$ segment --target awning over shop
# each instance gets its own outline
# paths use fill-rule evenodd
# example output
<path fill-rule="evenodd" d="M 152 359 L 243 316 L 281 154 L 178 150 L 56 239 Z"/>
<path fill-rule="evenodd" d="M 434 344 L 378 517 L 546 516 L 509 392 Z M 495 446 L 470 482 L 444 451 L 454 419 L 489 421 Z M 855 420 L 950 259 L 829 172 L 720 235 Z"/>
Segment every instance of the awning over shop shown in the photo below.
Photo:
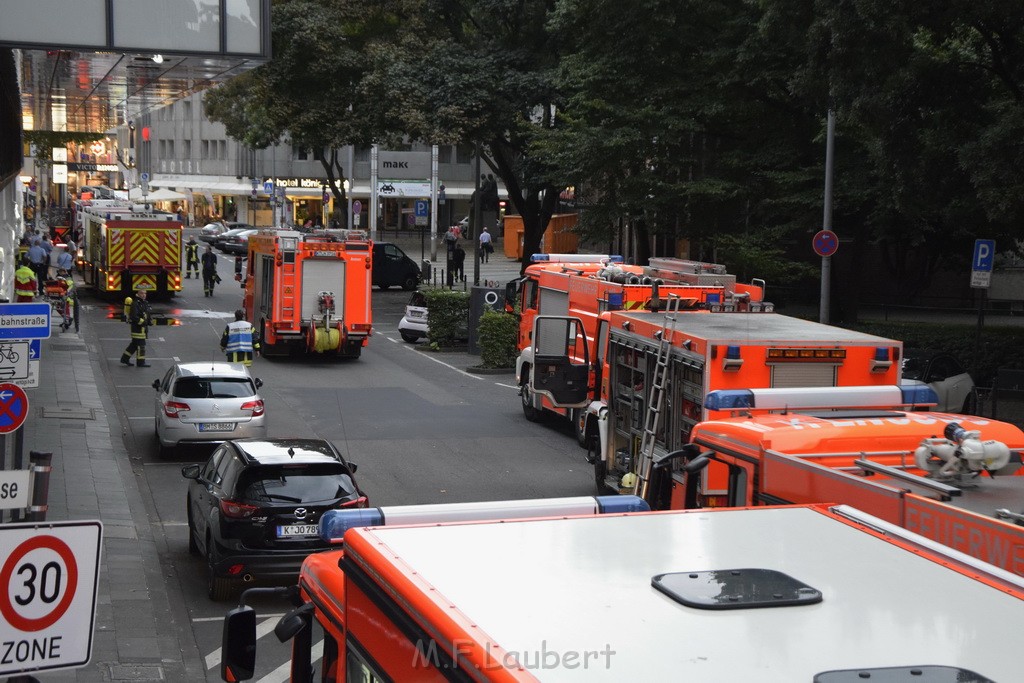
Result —
<path fill-rule="evenodd" d="M 225 176 L 191 175 L 158 174 L 150 181 L 150 185 L 156 187 L 172 188 L 178 191 L 189 191 L 193 193 L 203 193 L 223 195 L 248 195 L 252 189 L 251 182 L 243 181 L 233 177 Z"/>

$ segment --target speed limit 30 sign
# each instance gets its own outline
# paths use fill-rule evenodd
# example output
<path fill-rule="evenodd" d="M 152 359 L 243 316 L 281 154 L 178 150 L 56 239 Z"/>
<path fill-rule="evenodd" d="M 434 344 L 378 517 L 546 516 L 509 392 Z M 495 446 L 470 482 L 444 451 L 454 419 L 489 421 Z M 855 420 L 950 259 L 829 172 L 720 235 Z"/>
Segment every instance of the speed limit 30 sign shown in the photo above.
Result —
<path fill-rule="evenodd" d="M 79 667 L 90 662 L 93 637 L 102 527 L 99 521 L 43 524 L 17 524 L 0 526 L 0 675 Z"/>

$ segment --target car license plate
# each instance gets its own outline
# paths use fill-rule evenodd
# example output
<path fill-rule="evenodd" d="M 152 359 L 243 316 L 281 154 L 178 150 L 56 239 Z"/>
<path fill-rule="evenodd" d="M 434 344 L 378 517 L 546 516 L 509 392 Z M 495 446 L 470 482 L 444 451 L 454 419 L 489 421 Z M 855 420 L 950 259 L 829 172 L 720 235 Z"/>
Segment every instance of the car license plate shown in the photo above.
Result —
<path fill-rule="evenodd" d="M 301 537 L 316 536 L 319 532 L 318 525 L 314 524 L 307 524 L 303 525 L 285 525 L 277 527 L 278 538 L 291 537 Z"/>
<path fill-rule="evenodd" d="M 199 423 L 199 432 L 229 432 L 233 431 L 235 427 L 235 423 Z"/>

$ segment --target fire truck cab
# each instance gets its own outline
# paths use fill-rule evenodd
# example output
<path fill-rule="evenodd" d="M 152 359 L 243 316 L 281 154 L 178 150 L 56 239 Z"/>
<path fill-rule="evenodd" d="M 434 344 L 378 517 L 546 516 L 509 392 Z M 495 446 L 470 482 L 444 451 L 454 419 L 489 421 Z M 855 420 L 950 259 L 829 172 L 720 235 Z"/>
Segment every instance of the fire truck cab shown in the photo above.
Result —
<path fill-rule="evenodd" d="M 244 282 L 244 307 L 247 317 L 259 332 L 263 355 L 283 355 L 291 352 L 324 353 L 353 358 L 359 357 L 372 332 L 371 284 L 372 274 L 372 244 L 362 231 L 347 231 L 341 236 L 303 234 L 296 231 L 265 230 L 249 237 L 248 266 Z"/>
<path fill-rule="evenodd" d="M 729 310 L 758 312 L 774 310 L 774 305 L 764 301 L 765 282 L 756 279 L 750 284 L 742 284 L 721 265 L 670 258 L 653 258 L 647 267 L 622 264 L 622 256 L 579 254 L 535 254 L 523 277 L 509 283 L 506 289 L 506 308 L 519 310 L 520 324 L 518 343 L 517 376 L 525 418 L 535 421 L 547 414 L 558 414 L 573 421 L 582 443 L 585 411 L 558 405 L 540 395 L 529 391 L 528 378 L 534 365 L 533 321 L 538 316 L 570 316 L 580 321 L 589 357 L 595 358 L 598 321 L 602 314 L 609 311 L 659 310 L 672 298 L 680 311 L 697 312 Z M 591 398 L 597 398 L 598 384 L 590 383 Z"/>
<path fill-rule="evenodd" d="M 845 506 L 820 505 L 655 513 L 647 512 L 474 521 L 465 507 L 463 521 L 421 525 L 367 526 L 371 511 L 343 534 L 344 549 L 314 554 L 302 566 L 295 608 L 281 619 L 274 633 L 292 641 L 291 681 L 796 681 L 842 683 L 862 680 L 1009 681 L 1020 675 L 1015 625 L 1024 615 L 1024 581 Z M 257 644 L 256 612 L 245 603 L 249 589 L 225 620 L 221 675 L 224 681 L 248 680 L 254 673 Z"/>

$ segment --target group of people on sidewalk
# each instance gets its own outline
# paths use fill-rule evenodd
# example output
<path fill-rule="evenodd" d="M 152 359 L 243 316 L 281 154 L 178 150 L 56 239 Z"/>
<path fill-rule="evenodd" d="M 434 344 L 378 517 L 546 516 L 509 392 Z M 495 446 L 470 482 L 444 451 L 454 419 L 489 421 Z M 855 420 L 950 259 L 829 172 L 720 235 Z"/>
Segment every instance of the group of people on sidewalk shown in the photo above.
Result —
<path fill-rule="evenodd" d="M 459 240 L 461 231 L 459 226 L 451 226 L 444 237 L 447 250 L 449 281 L 465 281 L 465 261 L 466 253 Z M 487 227 L 484 227 L 479 237 L 481 262 L 489 262 L 489 257 L 494 251 L 492 239 Z"/>
<path fill-rule="evenodd" d="M 61 329 L 67 331 L 74 320 L 76 332 L 79 328 L 76 292 L 72 275 L 74 260 L 72 254 L 77 248 L 70 239 L 58 249 L 54 247 L 50 240 L 37 231 L 31 231 L 22 238 L 20 246 L 19 265 L 15 272 L 14 294 L 16 303 L 32 303 L 39 297 L 47 297 L 54 309 L 61 317 Z"/>

